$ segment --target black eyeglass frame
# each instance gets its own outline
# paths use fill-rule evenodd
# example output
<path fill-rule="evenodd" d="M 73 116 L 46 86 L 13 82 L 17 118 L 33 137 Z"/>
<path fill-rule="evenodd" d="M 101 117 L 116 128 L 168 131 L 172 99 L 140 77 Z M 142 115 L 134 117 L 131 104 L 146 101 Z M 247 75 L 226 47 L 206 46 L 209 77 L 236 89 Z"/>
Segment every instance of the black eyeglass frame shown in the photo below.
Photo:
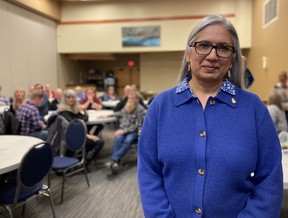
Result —
<path fill-rule="evenodd" d="M 215 48 L 216 53 L 218 57 L 225 58 L 230 58 L 235 52 L 236 54 L 236 50 L 235 47 L 225 44 L 221 43 L 216 45 L 211 44 L 213 43 L 203 41 L 200 41 L 196 42 L 192 43 L 194 44 L 189 44 L 189 47 L 193 47 L 195 48 L 195 52 L 200 55 L 209 55 L 214 48 Z M 211 45 L 211 50 L 206 54 L 202 54 L 198 52 L 200 51 L 197 51 L 197 47 L 195 46 L 200 43 L 206 43 L 210 45 Z M 226 57 L 227 56 L 222 56 L 218 54 L 218 50 L 217 49 L 221 48 L 218 46 L 223 46 L 231 49 L 231 53 L 230 55 Z"/>

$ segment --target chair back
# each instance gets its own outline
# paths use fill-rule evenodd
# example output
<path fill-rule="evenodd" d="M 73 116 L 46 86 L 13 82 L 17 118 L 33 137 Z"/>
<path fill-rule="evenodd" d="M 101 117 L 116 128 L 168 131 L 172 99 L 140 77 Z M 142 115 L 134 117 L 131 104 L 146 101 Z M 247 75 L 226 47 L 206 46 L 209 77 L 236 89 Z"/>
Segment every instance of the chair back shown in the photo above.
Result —
<path fill-rule="evenodd" d="M 18 182 L 19 180 L 22 186 L 27 188 L 32 187 L 40 182 L 48 173 L 52 166 L 53 160 L 53 155 L 51 145 L 46 142 L 42 142 L 33 146 L 26 154 L 22 159 L 19 170 L 18 171 Z"/>
<path fill-rule="evenodd" d="M 20 133 L 21 127 L 21 123 L 16 117 L 13 113 L 7 110 L 3 112 L 4 123 L 5 131 L 5 135 L 19 135 Z"/>
<path fill-rule="evenodd" d="M 77 151 L 84 148 L 85 147 L 87 130 L 86 124 L 81 120 L 79 119 L 77 119 L 70 122 L 66 130 L 66 132 L 65 137 L 68 148 L 73 151 Z"/>

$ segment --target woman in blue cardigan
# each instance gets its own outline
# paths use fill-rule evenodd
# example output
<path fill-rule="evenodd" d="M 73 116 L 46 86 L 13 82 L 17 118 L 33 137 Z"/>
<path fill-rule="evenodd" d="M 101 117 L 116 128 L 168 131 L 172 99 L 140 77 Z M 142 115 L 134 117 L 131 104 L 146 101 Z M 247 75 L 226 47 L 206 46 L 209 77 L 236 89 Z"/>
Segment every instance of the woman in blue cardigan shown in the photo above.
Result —
<path fill-rule="evenodd" d="M 280 216 L 283 185 L 281 159 L 281 149 L 278 137 L 268 111 L 260 99 L 254 94 L 243 90 L 243 65 L 237 32 L 231 23 L 223 17 L 212 15 L 204 18 L 190 33 L 177 86 L 158 95 L 150 105 L 143 126 L 139 141 L 138 178 L 142 204 L 145 216 L 150 218 L 171 217 L 187 218 L 196 217 L 229 218 L 235 217 L 242 218 L 254 217 L 275 218 Z"/>

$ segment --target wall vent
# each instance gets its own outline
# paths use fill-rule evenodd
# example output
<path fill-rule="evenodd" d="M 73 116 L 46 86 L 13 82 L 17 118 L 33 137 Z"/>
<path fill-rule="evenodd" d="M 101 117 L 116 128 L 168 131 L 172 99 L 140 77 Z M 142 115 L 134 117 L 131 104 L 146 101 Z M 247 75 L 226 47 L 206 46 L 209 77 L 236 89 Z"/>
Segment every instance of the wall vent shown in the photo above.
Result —
<path fill-rule="evenodd" d="M 263 7 L 263 28 L 265 28 L 267 27 L 278 19 L 279 9 L 279 5 L 278 0 L 268 0 L 264 2 Z"/>

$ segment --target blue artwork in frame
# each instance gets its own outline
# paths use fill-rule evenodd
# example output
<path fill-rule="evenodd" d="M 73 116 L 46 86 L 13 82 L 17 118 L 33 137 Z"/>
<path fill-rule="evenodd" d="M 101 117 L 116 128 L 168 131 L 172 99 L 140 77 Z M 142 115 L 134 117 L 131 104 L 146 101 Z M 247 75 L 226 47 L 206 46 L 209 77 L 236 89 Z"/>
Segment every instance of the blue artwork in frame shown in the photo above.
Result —
<path fill-rule="evenodd" d="M 131 47 L 135 46 L 148 47 L 160 46 L 160 26 L 142 26 L 140 27 L 122 27 L 122 46 L 125 47 Z"/>

